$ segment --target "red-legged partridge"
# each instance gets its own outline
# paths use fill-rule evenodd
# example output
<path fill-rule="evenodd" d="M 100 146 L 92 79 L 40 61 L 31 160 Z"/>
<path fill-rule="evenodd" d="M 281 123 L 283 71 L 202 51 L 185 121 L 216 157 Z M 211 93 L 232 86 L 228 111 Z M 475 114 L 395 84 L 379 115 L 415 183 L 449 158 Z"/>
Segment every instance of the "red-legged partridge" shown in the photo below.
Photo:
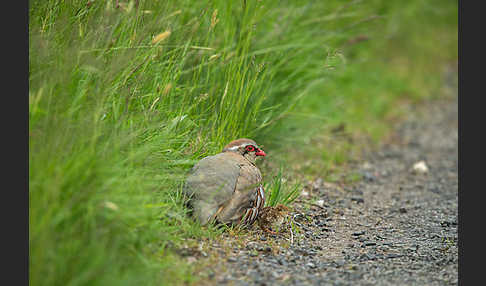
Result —
<path fill-rule="evenodd" d="M 264 190 L 262 184 L 262 175 L 255 163 L 258 156 L 266 156 L 265 152 L 251 139 L 242 138 L 231 142 L 223 148 L 221 153 L 203 158 L 191 169 L 184 186 L 184 194 L 189 197 L 189 204 L 192 208 L 193 216 L 203 225 L 212 222 L 227 224 L 252 224 L 256 219 L 265 202 Z"/>

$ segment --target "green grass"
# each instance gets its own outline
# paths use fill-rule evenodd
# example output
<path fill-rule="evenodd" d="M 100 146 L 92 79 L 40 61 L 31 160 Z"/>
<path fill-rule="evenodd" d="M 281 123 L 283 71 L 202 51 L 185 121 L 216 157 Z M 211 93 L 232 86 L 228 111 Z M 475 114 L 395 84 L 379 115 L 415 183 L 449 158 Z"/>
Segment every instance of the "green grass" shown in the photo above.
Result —
<path fill-rule="evenodd" d="M 270 174 L 283 164 L 286 171 L 309 160 L 308 175 L 332 171 L 329 165 L 344 164 L 355 144 L 347 139 L 333 141 L 331 130 L 344 123 L 348 133 L 369 135 L 377 140 L 387 133 L 388 118 L 395 115 L 400 100 L 418 100 L 432 96 L 441 83 L 441 69 L 444 63 L 457 60 L 457 1 L 337 1 L 137 1 L 120 1 L 122 8 L 116 8 L 114 1 L 47 1 L 29 1 L 29 279 L 31 285 L 156 285 L 197 283 L 192 268 L 173 252 L 187 238 L 215 238 L 221 231 L 212 227 L 202 228 L 187 217 L 180 192 L 185 173 L 197 160 L 217 152 L 231 140 L 242 137 L 254 138 L 268 153 L 262 168 L 269 189 L 290 190 L 297 185 L 285 184 L 281 179 L 290 175 L 279 173 L 280 181 L 272 181 Z M 169 30 L 171 34 L 161 42 L 152 44 L 153 37 Z M 370 40 L 348 44 L 364 34 Z"/>
<path fill-rule="evenodd" d="M 287 206 L 289 205 L 299 196 L 302 189 L 301 183 L 287 183 L 287 181 L 284 177 L 284 169 L 282 166 L 278 171 L 278 173 L 273 177 L 271 181 L 264 185 L 264 188 L 267 195 L 265 202 L 265 206 L 269 206 L 274 207 L 280 204 Z"/>
<path fill-rule="evenodd" d="M 370 22 L 354 26 L 351 31 L 342 29 L 346 32 L 343 41 L 338 41 L 334 50 L 325 60 L 329 68 L 322 82 L 317 85 L 288 113 L 278 122 L 263 132 L 269 148 L 275 150 L 273 158 L 279 161 L 276 165 L 294 166 L 296 172 L 325 178 L 331 180 L 341 176 L 335 173 L 350 159 L 358 159 L 359 149 L 366 148 L 378 142 L 390 131 L 390 125 L 406 115 L 402 108 L 409 102 L 419 102 L 423 99 L 441 97 L 445 79 L 444 72 L 446 66 L 457 66 L 457 1 L 409 1 L 402 3 L 395 1 L 371 2 L 352 1 L 359 9 L 371 8 L 370 15 L 379 15 L 383 18 L 362 17 Z"/>

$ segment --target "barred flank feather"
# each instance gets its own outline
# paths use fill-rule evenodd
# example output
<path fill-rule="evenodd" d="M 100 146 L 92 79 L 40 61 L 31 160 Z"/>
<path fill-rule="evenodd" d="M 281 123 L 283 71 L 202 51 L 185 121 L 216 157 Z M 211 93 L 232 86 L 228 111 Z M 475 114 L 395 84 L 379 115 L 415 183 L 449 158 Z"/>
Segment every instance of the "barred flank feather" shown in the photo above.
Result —
<path fill-rule="evenodd" d="M 242 218 L 243 223 L 246 224 L 250 225 L 251 224 L 257 219 L 259 214 L 265 203 L 265 199 L 263 186 L 261 184 L 257 189 L 257 195 L 254 204 L 254 206 L 246 210 L 246 211 Z"/>

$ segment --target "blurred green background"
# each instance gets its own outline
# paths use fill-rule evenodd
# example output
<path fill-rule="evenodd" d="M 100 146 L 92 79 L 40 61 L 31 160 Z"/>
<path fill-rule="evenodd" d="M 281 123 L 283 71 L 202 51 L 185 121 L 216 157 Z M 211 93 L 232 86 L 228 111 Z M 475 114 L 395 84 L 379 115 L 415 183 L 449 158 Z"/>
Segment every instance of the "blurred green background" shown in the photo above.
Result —
<path fill-rule="evenodd" d="M 392 124 L 404 116 L 401 106 L 441 96 L 447 70 L 457 66 L 458 2 L 444 0 L 364 1 L 143 1 L 71 1 L 29 1 L 29 277 L 31 285 L 146 285 L 198 283 L 193 269 L 172 251 L 187 238 L 215 238 L 221 231 L 211 228 L 202 228 L 187 218 L 179 191 L 185 172 L 200 158 L 217 153 L 231 140 L 242 137 L 254 138 L 269 155 L 262 166 L 265 181 L 270 183 L 281 165 L 285 165 L 287 174 L 294 173 L 303 177 L 322 176 L 330 180 L 340 174 L 340 169 L 360 147 L 360 141 L 336 140 L 333 134 L 343 130 L 351 136 L 369 138 L 375 142 L 387 135 Z M 280 187 L 291 190 L 294 186 L 290 182 Z"/>

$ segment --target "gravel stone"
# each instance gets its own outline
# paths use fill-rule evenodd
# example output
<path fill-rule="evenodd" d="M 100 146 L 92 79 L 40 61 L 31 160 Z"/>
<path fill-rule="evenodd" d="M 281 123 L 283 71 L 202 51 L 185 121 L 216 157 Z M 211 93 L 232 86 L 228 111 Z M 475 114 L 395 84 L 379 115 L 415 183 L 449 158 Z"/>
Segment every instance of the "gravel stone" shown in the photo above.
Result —
<path fill-rule="evenodd" d="M 354 232 L 352 235 L 354 236 L 358 236 L 366 234 L 365 233 L 365 231 L 360 231 L 358 232 Z"/>

